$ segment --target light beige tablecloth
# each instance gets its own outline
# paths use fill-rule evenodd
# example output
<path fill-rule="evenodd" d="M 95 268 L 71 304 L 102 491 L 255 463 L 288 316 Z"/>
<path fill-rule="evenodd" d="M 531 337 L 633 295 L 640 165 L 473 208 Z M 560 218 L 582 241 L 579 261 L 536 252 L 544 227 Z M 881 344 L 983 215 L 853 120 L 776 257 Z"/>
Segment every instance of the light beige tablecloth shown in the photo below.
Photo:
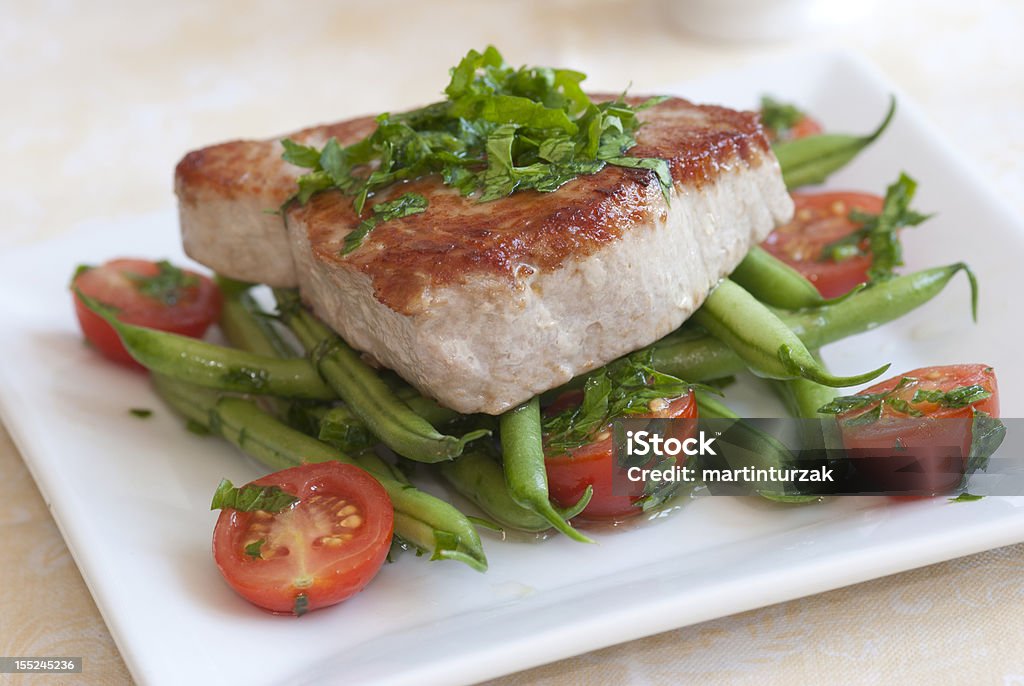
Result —
<path fill-rule="evenodd" d="M 532 3 L 437 0 L 428 3 L 366 2 L 110 2 L 4 4 L 0 7 L 1 165 L 0 204 L 5 210 L 0 249 L 58 234 L 85 219 L 172 207 L 171 170 L 182 151 L 225 138 L 270 135 L 305 124 L 429 101 L 443 86 L 445 69 L 470 47 L 496 43 L 513 63 L 573 65 L 589 73 L 594 88 L 616 89 L 632 81 L 635 92 L 799 47 L 840 45 L 862 51 L 908 92 L 1018 209 L 1024 212 L 1024 5 L 1008 0 L 881 1 L 869 17 L 785 44 L 724 45 L 692 37 L 668 21 L 663 0 L 560 0 Z M 616 646 L 499 680 L 501 684 L 656 684 L 733 681 L 741 683 L 955 683 L 1024 684 L 1024 546 L 1014 546 Z M 70 677 L 0 676 L 0 683 L 125 683 L 130 677 L 46 508 L 7 433 L 0 432 L 0 655 L 84 655 L 85 674 Z"/>

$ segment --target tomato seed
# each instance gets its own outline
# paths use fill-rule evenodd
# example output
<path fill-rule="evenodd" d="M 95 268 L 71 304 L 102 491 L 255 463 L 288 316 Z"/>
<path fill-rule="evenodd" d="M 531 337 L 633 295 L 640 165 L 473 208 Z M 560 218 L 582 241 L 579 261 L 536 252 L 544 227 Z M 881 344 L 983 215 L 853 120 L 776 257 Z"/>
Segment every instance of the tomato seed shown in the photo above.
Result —
<path fill-rule="evenodd" d="M 358 510 L 355 506 L 351 505 L 347 505 L 336 512 L 336 516 L 340 518 L 344 518 L 357 512 Z"/>
<path fill-rule="evenodd" d="M 352 514 L 341 521 L 340 523 L 343 527 L 350 528 L 356 528 L 360 526 L 363 521 L 361 516 L 357 514 Z"/>
<path fill-rule="evenodd" d="M 662 398 L 652 399 L 648 404 L 648 407 L 650 411 L 655 413 L 664 411 L 668 409 L 669 403 L 666 399 Z"/>

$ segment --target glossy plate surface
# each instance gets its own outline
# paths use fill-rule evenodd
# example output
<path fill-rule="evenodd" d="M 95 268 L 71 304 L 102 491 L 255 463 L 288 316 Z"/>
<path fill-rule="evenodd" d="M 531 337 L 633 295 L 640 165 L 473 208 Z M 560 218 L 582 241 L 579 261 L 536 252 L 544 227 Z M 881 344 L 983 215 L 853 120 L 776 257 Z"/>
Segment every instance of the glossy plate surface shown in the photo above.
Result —
<path fill-rule="evenodd" d="M 266 471 L 216 439 L 193 436 L 154 397 L 143 375 L 110 366 L 80 342 L 66 285 L 75 265 L 121 256 L 181 258 L 173 212 L 92 222 L 57 240 L 0 256 L 0 304 L 6 324 L 0 343 L 0 411 L 48 503 L 135 679 L 148 684 L 215 683 L 284 684 L 329 682 L 407 684 L 473 682 L 653 633 L 1024 540 L 1024 498 L 991 498 L 964 505 L 941 500 L 895 503 L 871 498 L 842 498 L 823 506 L 788 508 L 747 500 L 708 497 L 689 500 L 677 514 L 638 528 L 595 534 L 600 544 L 587 547 L 558 537 L 541 543 L 501 542 L 484 535 L 492 570 L 482 575 L 454 563 L 430 563 L 407 554 L 385 569 L 366 591 L 343 605 L 298 619 L 266 615 L 232 594 L 211 561 L 210 539 L 216 515 L 206 508 L 221 476 L 242 483 Z M 891 360 L 895 371 L 955 362 L 986 362 L 997 368 L 1005 417 L 1024 417 L 1024 367 L 1018 354 L 1024 322 L 1010 302 L 1020 283 L 1024 228 L 901 96 L 899 112 L 887 135 L 828 186 L 880 192 L 904 169 L 921 182 L 917 205 L 938 217 L 904 235 L 908 270 L 966 260 L 982 278 L 980 323 L 971 325 L 966 280 L 959 276 L 936 300 L 901 321 L 827 348 L 826 358 L 837 373 L 862 371 Z M 892 88 L 869 67 L 847 55 L 799 56 L 665 90 L 693 99 L 751 108 L 763 92 L 801 103 L 835 131 L 868 131 L 880 120 Z M 751 415 L 781 412 L 773 397 L 751 379 L 730 390 L 730 400 Z M 130 407 L 156 410 L 148 421 L 131 416 Z"/>

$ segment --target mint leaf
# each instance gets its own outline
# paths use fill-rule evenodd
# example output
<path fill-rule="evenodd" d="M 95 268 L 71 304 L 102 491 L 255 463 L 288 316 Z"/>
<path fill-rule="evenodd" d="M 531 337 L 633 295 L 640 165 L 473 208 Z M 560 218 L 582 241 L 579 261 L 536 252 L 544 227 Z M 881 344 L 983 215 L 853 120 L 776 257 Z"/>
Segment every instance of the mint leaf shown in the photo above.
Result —
<path fill-rule="evenodd" d="M 868 272 L 869 279 L 875 282 L 893 277 L 895 268 L 903 265 L 902 248 L 897 231 L 903 227 L 917 226 L 931 217 L 912 210 L 909 206 L 916 192 L 917 183 L 905 173 L 901 173 L 897 181 L 887 187 L 882 209 L 878 215 L 852 210 L 849 215 L 850 221 L 860 224 L 860 228 L 841 239 L 826 246 L 822 251 L 821 259 L 840 262 L 854 256 L 867 254 L 871 256 L 871 266 Z"/>
<path fill-rule="evenodd" d="M 965 492 L 960 494 L 955 497 L 949 497 L 947 501 L 956 503 L 963 502 L 971 502 L 978 501 L 984 498 L 986 496 L 976 495 L 970 494 Z"/>
<path fill-rule="evenodd" d="M 543 67 L 510 67 L 492 45 L 482 52 L 471 50 L 451 71 L 445 100 L 407 113 L 379 115 L 376 129 L 365 138 L 345 147 L 333 138 L 320 150 L 285 139 L 283 159 L 311 171 L 298 178 L 296 193 L 288 200 L 305 204 L 314 193 L 336 188 L 351 197 L 356 214 L 362 215 L 368 198 L 389 185 L 434 174 L 464 195 L 476 194 L 479 202 L 491 201 L 525 189 L 551 193 L 573 179 L 601 171 L 607 163 L 653 171 L 668 202 L 672 180 L 667 162 L 659 159 L 626 157 L 628 150 L 636 145 L 635 132 L 641 125 L 635 113 L 664 101 L 663 97 L 652 98 L 633 108 L 622 99 L 594 104 L 580 87 L 585 75 L 576 71 Z M 364 219 L 348 237 L 342 254 L 354 251 L 383 218 L 376 213 Z"/>
<path fill-rule="evenodd" d="M 649 404 L 655 400 L 680 397 L 689 393 L 692 385 L 673 376 L 656 371 L 650 365 L 650 352 L 635 354 L 601 368 L 590 375 L 585 382 L 582 400 L 578 407 L 571 407 L 545 420 L 543 426 L 548 450 L 556 454 L 567 452 L 588 442 L 615 418 L 652 412 Z"/>
<path fill-rule="evenodd" d="M 262 557 L 261 547 L 266 543 L 266 539 L 260 539 L 249 544 L 244 547 L 244 554 L 254 558 L 261 559 Z"/>
<path fill-rule="evenodd" d="M 265 486 L 247 485 L 241 488 L 235 488 L 230 480 L 222 479 L 214 495 L 210 508 L 212 510 L 229 508 L 244 512 L 260 510 L 272 513 L 277 513 L 287 509 L 299 501 L 297 497 L 287 493 L 277 486 Z"/>
<path fill-rule="evenodd" d="M 992 393 L 979 384 L 955 388 L 945 392 L 937 390 L 917 390 L 911 402 L 916 403 L 926 402 L 940 405 L 945 408 L 963 408 L 991 397 Z"/>
<path fill-rule="evenodd" d="M 296 596 L 293 607 L 293 614 L 298 617 L 301 617 L 309 611 L 309 604 L 307 595 L 305 593 L 301 593 Z"/>
<path fill-rule="evenodd" d="M 313 169 L 317 167 L 321 157 L 321 153 L 314 147 L 299 144 L 289 139 L 284 139 L 280 142 L 284 148 L 282 159 L 287 162 L 300 167 Z"/>
<path fill-rule="evenodd" d="M 768 130 L 770 137 L 777 140 L 786 138 L 789 131 L 807 115 L 793 104 L 776 100 L 770 96 L 766 95 L 761 98 L 760 112 L 762 125 Z"/>
<path fill-rule="evenodd" d="M 173 306 L 185 297 L 187 290 L 196 286 L 199 282 L 198 277 L 183 271 L 166 260 L 162 260 L 156 263 L 158 270 L 157 274 L 150 276 L 144 276 L 136 274 L 125 273 L 126 277 L 134 283 L 139 293 L 162 303 L 167 306 Z"/>
<path fill-rule="evenodd" d="M 967 469 L 968 473 L 979 470 L 983 471 L 987 468 L 988 460 L 1002 444 L 1006 433 L 1006 426 L 997 418 L 992 416 L 985 412 L 975 409 L 973 413 L 972 430 L 972 438 Z"/>
<path fill-rule="evenodd" d="M 393 200 L 375 205 L 372 209 L 374 216 L 362 221 L 357 228 L 345 236 L 342 254 L 347 255 L 359 247 L 370 232 L 380 223 L 424 212 L 428 206 L 428 202 L 424 196 L 414 193 L 406 193 Z"/>

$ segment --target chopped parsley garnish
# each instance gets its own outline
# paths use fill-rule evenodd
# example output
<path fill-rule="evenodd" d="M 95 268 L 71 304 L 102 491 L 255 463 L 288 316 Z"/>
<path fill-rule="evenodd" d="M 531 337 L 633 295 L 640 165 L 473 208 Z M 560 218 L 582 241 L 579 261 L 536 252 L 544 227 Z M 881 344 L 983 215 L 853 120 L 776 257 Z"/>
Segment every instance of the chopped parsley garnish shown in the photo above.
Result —
<path fill-rule="evenodd" d="M 308 612 L 309 608 L 309 603 L 307 595 L 305 593 L 301 593 L 296 596 L 293 607 L 293 612 L 295 616 L 300 617 Z"/>
<path fill-rule="evenodd" d="M 687 395 L 693 385 L 673 376 L 656 371 L 650 365 L 650 351 L 646 354 L 635 354 L 606 366 L 591 374 L 585 382 L 582 401 L 578 407 L 572 407 L 545 420 L 543 427 L 548 449 L 554 453 L 561 453 L 577 448 L 591 440 L 593 436 L 605 428 L 612 419 L 651 412 L 651 401 Z"/>
<path fill-rule="evenodd" d="M 405 193 L 394 200 L 380 203 L 372 207 L 373 216 L 362 221 L 357 228 L 345 236 L 343 254 L 347 254 L 358 248 L 370 231 L 379 224 L 390 220 L 424 212 L 427 208 L 428 202 L 424 196 L 413 193 Z"/>
<path fill-rule="evenodd" d="M 881 213 L 873 214 L 852 210 L 849 215 L 851 221 L 860 224 L 860 228 L 845 237 L 826 246 L 822 251 L 821 259 L 839 262 L 860 255 L 871 255 L 871 262 L 868 275 L 872 281 L 884 280 L 892 277 L 897 266 L 903 265 L 901 245 L 897 233 L 900 228 L 918 225 L 932 216 L 919 213 L 909 208 L 918 184 L 905 173 L 901 173 L 899 179 L 887 188 Z"/>
<path fill-rule="evenodd" d="M 266 543 L 266 539 L 260 539 L 245 546 L 244 551 L 245 555 L 258 559 L 262 558 L 262 546 Z"/>
<path fill-rule="evenodd" d="M 766 95 L 761 98 L 760 114 L 762 123 L 774 139 L 780 139 L 785 138 L 789 131 L 805 117 L 805 113 L 794 105 L 776 100 L 770 96 Z"/>
<path fill-rule="evenodd" d="M 949 391 L 929 390 L 917 390 L 911 402 L 916 403 L 926 402 L 939 405 L 944 408 L 963 408 L 991 397 L 992 393 L 979 384 L 955 388 Z"/>
<path fill-rule="evenodd" d="M 197 277 L 176 267 L 166 260 L 157 261 L 158 273 L 152 276 L 144 276 L 132 274 L 127 274 L 128 278 L 132 280 L 141 294 L 159 301 L 165 305 L 172 306 L 178 303 L 184 296 L 187 289 L 195 287 L 199 283 Z"/>
<path fill-rule="evenodd" d="M 149 409 L 143 408 L 129 408 L 129 413 L 133 416 L 140 419 L 147 419 L 153 415 L 153 411 Z"/>
<path fill-rule="evenodd" d="M 578 176 L 597 173 L 609 165 L 652 170 L 668 203 L 672 180 L 666 160 L 625 156 L 636 143 L 637 112 L 661 102 L 666 98 L 652 98 L 636 107 L 627 104 L 624 97 L 595 104 L 580 88 L 585 75 L 577 71 L 539 67 L 512 68 L 492 45 L 482 53 L 472 50 L 451 71 L 445 100 L 407 113 L 379 115 L 375 131 L 365 138 L 345 147 L 332 137 L 320 150 L 285 139 L 283 160 L 311 171 L 300 177 L 294 199 L 303 204 L 316 192 L 335 188 L 352 197 L 355 211 L 361 216 L 370 196 L 395 183 L 434 174 L 461 193 L 485 203 L 527 189 L 550 193 Z M 378 209 L 355 230 L 359 235 L 346 243 L 344 254 L 354 251 L 369 232 L 381 222 L 426 210 L 426 199 L 416 195 L 419 200 L 404 200 L 405 214 Z"/>
<path fill-rule="evenodd" d="M 277 513 L 289 508 L 300 500 L 295 496 L 287 493 L 277 486 L 262 486 L 248 485 L 241 488 L 235 488 L 230 480 L 222 479 L 214 495 L 211 505 L 210 510 L 229 508 L 244 512 L 260 510 L 271 513 Z"/>
<path fill-rule="evenodd" d="M 953 502 L 957 503 L 962 502 L 971 502 L 978 501 L 984 498 L 985 496 L 971 494 L 966 492 L 960 494 L 955 497 L 948 498 L 949 502 Z"/>
<path fill-rule="evenodd" d="M 852 395 L 839 397 L 818 409 L 819 414 L 841 414 L 867 408 L 871 408 L 846 422 L 850 425 L 870 423 L 880 418 L 884 406 L 910 417 L 921 417 L 925 414 L 916 406 L 922 404 L 936 404 L 943 408 L 964 408 L 989 398 L 993 394 L 980 385 L 973 385 L 958 387 L 947 391 L 918 389 L 909 401 L 899 396 L 900 392 L 909 385 L 918 382 L 914 377 L 903 377 L 893 389 L 885 392 Z"/>

